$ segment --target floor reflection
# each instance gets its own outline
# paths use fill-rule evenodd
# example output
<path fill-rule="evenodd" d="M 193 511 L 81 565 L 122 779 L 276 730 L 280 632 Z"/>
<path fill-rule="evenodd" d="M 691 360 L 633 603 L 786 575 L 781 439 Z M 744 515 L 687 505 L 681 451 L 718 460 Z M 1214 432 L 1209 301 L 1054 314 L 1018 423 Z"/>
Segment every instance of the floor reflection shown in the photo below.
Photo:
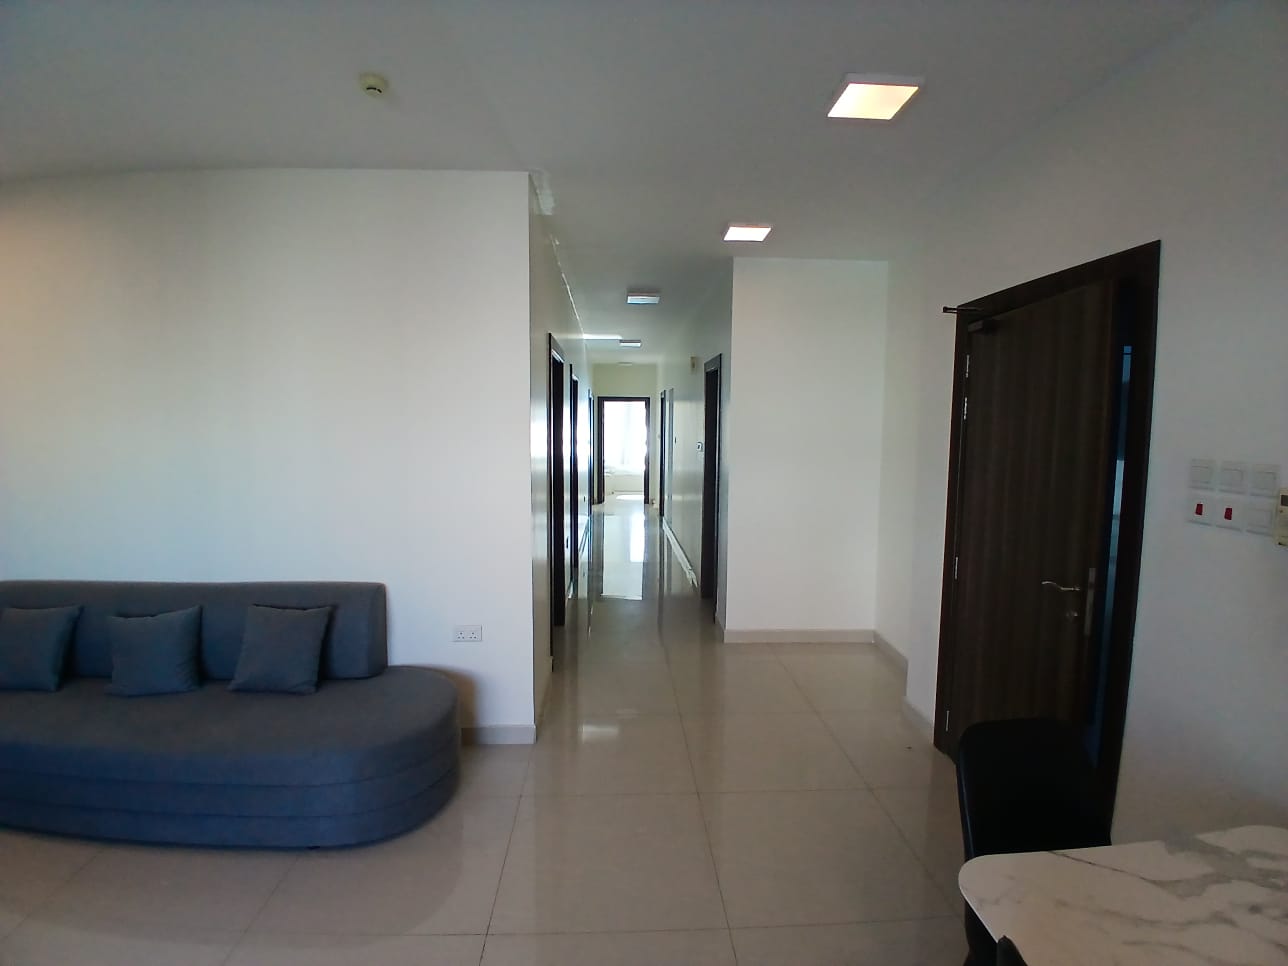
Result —
<path fill-rule="evenodd" d="M 646 510 L 640 494 L 624 494 L 607 499 L 597 521 L 598 527 L 595 536 L 597 570 L 596 597 L 636 600 L 644 599 L 646 543 Z"/>

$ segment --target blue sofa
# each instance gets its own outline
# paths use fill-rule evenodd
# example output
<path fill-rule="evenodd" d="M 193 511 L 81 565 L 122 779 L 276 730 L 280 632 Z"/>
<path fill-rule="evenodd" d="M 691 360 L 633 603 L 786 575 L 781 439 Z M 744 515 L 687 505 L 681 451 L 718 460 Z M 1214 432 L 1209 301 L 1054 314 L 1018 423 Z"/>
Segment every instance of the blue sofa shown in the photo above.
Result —
<path fill-rule="evenodd" d="M 0 609 L 81 606 L 61 687 L 57 692 L 0 691 L 0 825 L 106 839 L 213 846 L 302 847 L 351 845 L 391 837 L 420 825 L 448 802 L 458 782 L 460 741 L 456 687 L 447 677 L 425 668 L 387 667 L 385 587 L 375 583 L 176 583 L 49 581 L 0 581 Z M 201 660 L 204 683 L 194 692 L 143 697 L 113 697 L 104 690 L 112 670 L 106 617 L 146 615 L 184 609 L 201 605 Z M 252 604 L 289 608 L 332 607 L 323 647 L 318 691 L 310 695 L 228 691 L 238 659 L 247 609 Z"/>

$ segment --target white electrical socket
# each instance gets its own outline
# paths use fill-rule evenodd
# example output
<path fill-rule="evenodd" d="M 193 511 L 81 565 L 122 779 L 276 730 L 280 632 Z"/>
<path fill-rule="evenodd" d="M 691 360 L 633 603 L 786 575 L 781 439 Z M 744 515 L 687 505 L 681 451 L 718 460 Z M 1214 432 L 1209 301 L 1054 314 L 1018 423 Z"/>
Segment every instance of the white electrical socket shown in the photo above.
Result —
<path fill-rule="evenodd" d="M 453 631 L 453 642 L 481 642 L 483 639 L 483 630 L 482 625 L 456 625 Z"/>
<path fill-rule="evenodd" d="M 1211 521 L 1212 525 L 1217 527 L 1236 530 L 1243 530 L 1245 518 L 1245 503 L 1240 500 L 1235 500 L 1228 497 L 1218 497 L 1212 505 L 1215 512 Z"/>

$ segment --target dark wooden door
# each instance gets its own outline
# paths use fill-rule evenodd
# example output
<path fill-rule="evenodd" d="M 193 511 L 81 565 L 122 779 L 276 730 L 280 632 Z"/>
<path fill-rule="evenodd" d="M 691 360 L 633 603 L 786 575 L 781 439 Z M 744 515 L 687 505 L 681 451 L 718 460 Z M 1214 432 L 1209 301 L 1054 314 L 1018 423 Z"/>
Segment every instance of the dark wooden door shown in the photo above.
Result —
<path fill-rule="evenodd" d="M 717 596 L 718 578 L 718 567 L 720 439 L 721 356 L 716 356 L 704 365 L 704 412 L 702 526 L 699 582 L 700 598 L 713 599 Z"/>
<path fill-rule="evenodd" d="M 955 561 L 948 629 L 953 643 L 952 676 L 946 719 L 949 747 L 954 747 L 963 729 L 976 720 L 1043 715 L 1087 725 L 1095 677 L 1097 565 L 1101 561 L 1115 455 L 1111 449 L 1115 393 L 1122 367 L 1114 342 L 1114 283 L 1103 281 L 1073 289 L 971 324 L 963 400 Z"/>
<path fill-rule="evenodd" d="M 565 377 L 565 363 L 557 351 L 552 337 L 549 364 L 549 495 L 548 509 L 551 615 L 552 626 L 559 627 L 564 625 L 566 618 L 565 602 L 569 568 L 567 512 L 567 387 Z"/>
<path fill-rule="evenodd" d="M 665 507 L 667 452 L 666 441 L 668 437 L 667 418 L 667 393 L 664 389 L 660 394 L 659 419 L 658 479 L 658 514 L 659 518 L 665 517 Z"/>

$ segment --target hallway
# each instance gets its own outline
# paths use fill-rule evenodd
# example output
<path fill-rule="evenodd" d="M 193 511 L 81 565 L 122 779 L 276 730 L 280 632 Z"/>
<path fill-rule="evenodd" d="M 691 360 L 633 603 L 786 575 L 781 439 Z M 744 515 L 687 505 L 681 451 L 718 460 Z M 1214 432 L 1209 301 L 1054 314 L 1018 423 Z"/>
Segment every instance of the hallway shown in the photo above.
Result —
<path fill-rule="evenodd" d="M 641 932 L 635 936 L 488 938 L 486 964 L 499 949 L 527 950 L 505 963 L 738 963 L 742 964 L 959 963 L 965 953 L 955 884 L 961 846 L 952 768 L 903 717 L 901 673 L 872 645 L 723 645 L 709 605 L 699 600 L 661 530 L 654 509 L 612 500 L 596 512 L 595 545 L 581 576 L 589 592 L 570 602 L 539 738 L 527 767 L 518 815 L 491 924 L 490 933 Z"/>

